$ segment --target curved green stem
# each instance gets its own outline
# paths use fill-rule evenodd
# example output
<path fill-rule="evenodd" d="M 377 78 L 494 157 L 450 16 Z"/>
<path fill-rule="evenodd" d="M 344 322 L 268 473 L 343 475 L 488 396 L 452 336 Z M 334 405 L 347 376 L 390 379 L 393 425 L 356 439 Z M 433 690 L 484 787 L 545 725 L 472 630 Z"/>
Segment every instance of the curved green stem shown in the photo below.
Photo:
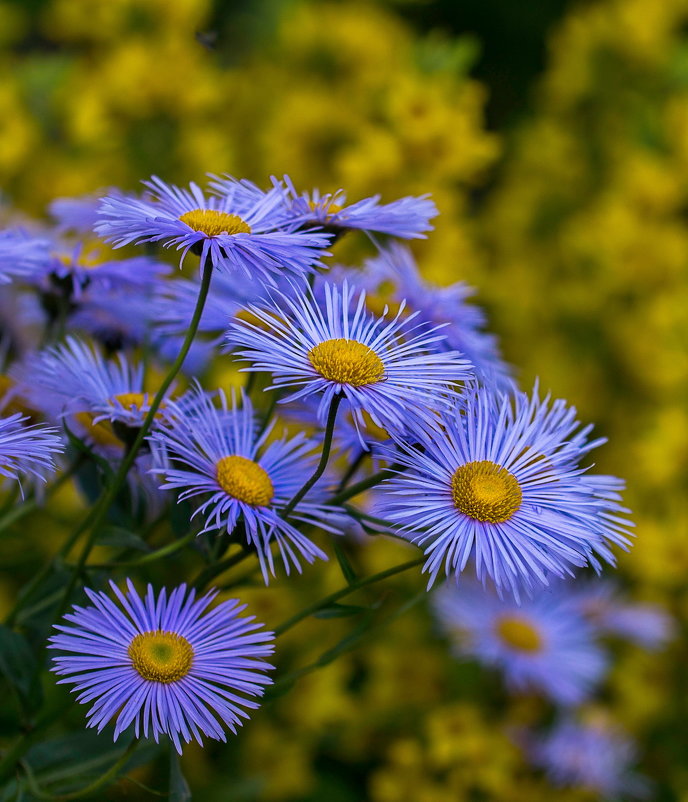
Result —
<path fill-rule="evenodd" d="M 390 466 L 390 468 L 384 469 L 367 478 L 362 480 L 339 492 L 328 501 L 334 504 L 341 503 L 382 482 L 382 481 L 395 475 L 395 466 Z"/>
<path fill-rule="evenodd" d="M 241 562 L 253 553 L 250 549 L 243 547 L 241 551 L 207 567 L 203 570 L 192 584 L 193 587 L 200 592 L 213 579 L 225 571 Z"/>
<path fill-rule="evenodd" d="M 323 447 L 320 461 L 316 469 L 310 478 L 294 496 L 281 513 L 282 518 L 287 518 L 293 511 L 297 505 L 323 474 L 327 465 L 329 459 L 333 437 L 337 412 L 343 396 L 341 393 L 334 396 L 331 401 L 328 413 L 323 443 Z"/>
<path fill-rule="evenodd" d="M 208 294 L 213 268 L 210 257 L 206 256 L 202 271 L 201 285 L 190 325 L 180 350 L 168 373 L 154 397 L 147 414 L 137 434 L 121 464 L 110 486 L 97 502 L 89 536 L 79 557 L 58 612 L 58 617 L 64 612 L 80 575 L 94 545 L 101 524 L 120 491 L 146 437 L 167 391 L 179 372 L 195 338 Z"/>
<path fill-rule="evenodd" d="M 322 599 L 297 613 L 285 621 L 274 629 L 275 637 L 283 634 L 299 622 L 317 612 L 321 609 L 329 606 L 353 592 L 367 586 L 395 575 L 422 564 L 426 560 L 426 556 L 421 557 L 356 581 Z"/>
<path fill-rule="evenodd" d="M 155 562 L 177 552 L 194 540 L 197 535 L 195 531 L 191 531 L 181 538 L 167 545 L 146 554 L 136 559 L 113 562 L 94 564 L 90 563 L 87 567 L 90 569 L 114 569 L 130 567 L 135 567 Z"/>

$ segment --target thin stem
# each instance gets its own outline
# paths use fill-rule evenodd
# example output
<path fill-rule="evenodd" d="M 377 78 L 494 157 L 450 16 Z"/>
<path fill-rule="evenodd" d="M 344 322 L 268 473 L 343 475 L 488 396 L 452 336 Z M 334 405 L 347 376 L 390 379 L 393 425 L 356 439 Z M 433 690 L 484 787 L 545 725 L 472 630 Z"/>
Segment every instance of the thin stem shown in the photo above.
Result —
<path fill-rule="evenodd" d="M 304 619 L 355 591 L 378 582 L 422 564 L 427 557 L 423 556 L 414 560 L 407 562 L 354 582 L 322 599 L 297 613 L 275 628 L 274 632 L 275 636 L 280 636 Z"/>
<path fill-rule="evenodd" d="M 286 519 L 293 511 L 297 505 L 323 474 L 326 468 L 329 459 L 333 436 L 337 412 L 340 404 L 343 397 L 341 393 L 334 396 L 333 397 L 329 408 L 324 437 L 321 458 L 316 470 L 308 480 L 290 501 L 281 513 L 281 516 Z"/>
<path fill-rule="evenodd" d="M 348 467 L 341 480 L 337 488 L 337 493 L 341 492 L 354 475 L 369 452 L 361 449 L 357 455 Z"/>
<path fill-rule="evenodd" d="M 225 571 L 241 562 L 254 552 L 249 549 L 244 547 L 241 551 L 207 567 L 199 575 L 192 585 L 197 591 L 201 592 L 211 580 Z"/>
<path fill-rule="evenodd" d="M 197 535 L 195 531 L 191 531 L 181 538 L 167 545 L 146 554 L 136 559 L 121 561 L 102 563 L 97 564 L 93 563 L 89 564 L 86 568 L 95 570 L 108 569 L 115 569 L 129 567 L 139 566 L 157 561 L 177 552 L 194 540 Z"/>
<path fill-rule="evenodd" d="M 66 590 L 58 613 L 58 617 L 64 612 L 80 575 L 94 545 L 101 524 L 120 491 L 146 437 L 167 391 L 179 372 L 195 338 L 207 297 L 212 276 L 213 267 L 209 256 L 207 255 L 203 265 L 201 284 L 193 315 L 185 339 L 177 356 L 156 394 L 136 437 L 119 467 L 110 487 L 101 497 L 96 506 L 90 534 L 78 559 L 76 566 Z"/>
<path fill-rule="evenodd" d="M 374 474 L 366 479 L 362 480 L 338 493 L 328 501 L 334 504 L 341 503 L 382 482 L 382 481 L 395 475 L 395 466 L 390 466 L 390 468 L 384 469 Z"/>
<path fill-rule="evenodd" d="M 113 765 L 102 775 L 88 785 L 79 790 L 63 794 L 54 794 L 45 791 L 38 786 L 34 774 L 27 762 L 22 761 L 21 765 L 26 775 L 27 783 L 32 794 L 41 799 L 59 801 L 77 799 L 90 796 L 114 779 L 137 747 L 140 741 L 135 739 Z"/>

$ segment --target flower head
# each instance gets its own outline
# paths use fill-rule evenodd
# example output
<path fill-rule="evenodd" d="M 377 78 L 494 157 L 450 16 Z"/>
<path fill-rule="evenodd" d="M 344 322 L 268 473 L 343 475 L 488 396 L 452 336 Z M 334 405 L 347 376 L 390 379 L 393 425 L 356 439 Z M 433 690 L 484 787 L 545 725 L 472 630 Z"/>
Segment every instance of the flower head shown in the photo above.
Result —
<path fill-rule="evenodd" d="M 155 473 L 164 477 L 163 489 L 180 490 L 179 500 L 201 497 L 203 501 L 194 514 L 205 515 L 205 531 L 242 531 L 248 544 L 256 550 L 265 581 L 275 572 L 272 548 L 275 543 L 288 574 L 291 565 L 300 571 L 300 557 L 311 563 L 316 558 L 327 559 L 326 555 L 288 520 L 281 513 L 313 468 L 316 444 L 300 434 L 293 438 L 267 441 L 272 427 L 268 426 L 262 435 L 257 434 L 257 421 L 249 399 L 243 398 L 241 407 L 229 408 L 224 393 L 218 393 L 221 407 L 216 407 L 209 398 L 197 389 L 195 402 L 186 409 L 173 408 L 170 424 L 151 435 L 156 459 Z M 312 496 L 301 502 L 291 518 L 333 532 L 337 531 L 329 520 L 334 511 Z"/>
<path fill-rule="evenodd" d="M 228 179 L 222 197 L 206 197 L 199 187 L 192 183 L 188 189 L 178 188 L 155 177 L 145 183 L 152 195 L 144 199 L 125 196 L 109 196 L 103 199 L 100 209 L 100 221 L 94 226 L 98 233 L 117 247 L 132 243 L 159 242 L 182 251 L 182 262 L 189 250 L 197 251 L 204 263 L 207 256 L 214 267 L 229 271 L 241 271 L 244 275 L 258 277 L 270 284 L 286 273 L 300 279 L 320 264 L 318 260 L 330 240 L 326 234 L 298 230 L 295 224 L 285 222 L 281 209 L 281 192 L 277 189 L 264 193 L 244 183 Z"/>
<path fill-rule="evenodd" d="M 407 469 L 381 486 L 379 509 L 383 517 L 397 525 L 402 536 L 425 547 L 428 558 L 425 568 L 432 584 L 443 566 L 447 575 L 459 576 L 472 556 L 479 579 L 491 578 L 499 590 L 509 589 L 517 598 L 520 590 L 548 584 L 548 575 L 564 576 L 571 573 L 571 567 L 590 564 L 599 569 L 599 557 L 613 563 L 614 557 L 608 544 L 628 545 L 624 508 L 606 492 L 607 481 L 598 482 L 584 474 L 578 463 L 592 445 L 574 433 L 578 426 L 573 408 L 563 408 L 561 403 L 520 394 L 513 398 L 474 389 L 451 412 L 441 411 L 434 426 L 428 426 L 419 436 L 419 447 L 403 444 L 395 459 Z"/>
<path fill-rule="evenodd" d="M 342 394 L 348 402 L 358 427 L 366 428 L 365 412 L 376 426 L 402 433 L 415 420 L 430 420 L 435 408 L 447 404 L 447 398 L 457 392 L 451 385 L 471 377 L 471 365 L 457 353 L 437 353 L 436 345 L 443 335 L 435 329 L 410 325 L 414 316 L 402 320 L 400 313 L 392 320 L 370 316 L 365 309 L 365 292 L 358 293 L 345 282 L 341 288 L 324 282 L 322 304 L 310 289 L 299 297 L 285 297 L 264 306 L 249 306 L 248 310 L 256 322 L 240 320 L 235 322 L 228 333 L 228 343 L 239 346 L 238 356 L 253 363 L 246 370 L 272 372 L 275 388 L 297 388 L 284 402 L 314 396 L 320 396 L 319 419 L 324 420 L 333 397 Z"/>
<path fill-rule="evenodd" d="M 407 314 L 417 311 L 419 320 L 431 326 L 444 325 L 442 332 L 445 336 L 440 348 L 462 352 L 473 364 L 476 374 L 486 385 L 509 391 L 514 386 L 509 367 L 501 357 L 495 336 L 485 331 L 486 319 L 483 309 L 467 300 L 476 292 L 464 282 L 460 281 L 445 287 L 434 286 L 421 276 L 410 249 L 405 245 L 392 240 L 376 258 L 367 261 L 360 275 L 360 284 L 367 290 L 367 304 L 370 309 L 379 312 L 387 305 L 387 316 L 394 315 L 401 302 L 405 301 Z"/>
<path fill-rule="evenodd" d="M 545 770 L 551 781 L 557 786 L 582 788 L 602 795 L 607 799 L 616 798 L 622 794 L 624 798 L 645 796 L 648 788 L 646 780 L 630 770 L 636 754 L 635 746 L 629 738 L 604 721 L 594 721 L 588 724 L 579 724 L 572 720 L 566 719 L 556 726 L 554 730 L 546 736 L 532 739 L 529 752 L 534 763 Z"/>
<path fill-rule="evenodd" d="M 24 474 L 44 482 L 47 473 L 53 472 L 56 468 L 54 456 L 64 450 L 64 446 L 56 430 L 44 425 L 27 425 L 29 418 L 18 413 L 5 417 L 0 417 L 0 476 L 17 481 Z"/>
<path fill-rule="evenodd" d="M 387 204 L 381 204 L 379 194 L 348 205 L 344 191 L 340 189 L 333 193 L 321 194 L 317 189 L 310 192 L 298 193 L 289 177 L 284 176 L 284 201 L 287 218 L 303 226 L 320 226 L 337 234 L 353 229 L 386 234 L 404 239 L 425 238 L 425 232 L 432 228 L 429 221 L 438 214 L 437 208 L 427 195 L 418 197 L 405 197 Z M 281 187 L 276 181 L 276 186 Z"/>
<path fill-rule="evenodd" d="M 7 283 L 17 277 L 24 277 L 29 274 L 44 262 L 48 256 L 50 245 L 47 239 L 32 236 L 27 232 L 21 229 L 0 231 L 0 284 Z"/>
<path fill-rule="evenodd" d="M 463 582 L 457 585 L 446 583 L 434 595 L 434 606 L 442 627 L 452 639 L 455 653 L 460 657 L 473 656 L 485 664 L 499 668 L 511 690 L 541 692 L 558 704 L 575 705 L 585 700 L 602 677 L 606 664 L 605 656 L 593 638 L 593 631 L 566 595 L 544 592 L 520 605 L 512 600 L 500 600 L 492 590 L 487 591 L 475 583 Z"/>
<path fill-rule="evenodd" d="M 136 737 L 168 735 L 179 753 L 182 741 L 202 743 L 203 736 L 225 741 L 224 723 L 234 734 L 251 709 L 259 707 L 255 699 L 263 695 L 264 687 L 272 682 L 264 673 L 272 667 L 262 659 L 272 654 L 272 633 L 263 631 L 253 617 L 240 617 L 245 607 L 235 600 L 225 601 L 207 610 L 217 591 L 211 591 L 196 600 L 194 591 L 182 585 L 168 593 L 164 588 L 157 596 L 150 584 L 142 600 L 129 580 L 127 594 L 110 582 L 119 605 L 105 593 L 85 589 L 92 604 L 87 607 L 75 606 L 50 640 L 50 648 L 67 654 L 54 657 L 52 670 L 62 678 L 58 682 L 71 684 L 79 702 L 92 704 L 87 725 L 100 731 L 115 718 L 115 739 L 133 723 Z"/>

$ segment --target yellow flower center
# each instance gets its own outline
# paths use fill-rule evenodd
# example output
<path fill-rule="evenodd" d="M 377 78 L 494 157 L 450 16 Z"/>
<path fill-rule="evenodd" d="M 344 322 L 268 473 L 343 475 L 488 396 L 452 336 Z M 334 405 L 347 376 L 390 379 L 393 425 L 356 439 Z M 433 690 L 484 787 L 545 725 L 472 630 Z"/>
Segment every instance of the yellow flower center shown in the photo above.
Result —
<path fill-rule="evenodd" d="M 379 356 L 368 346 L 355 340 L 338 338 L 325 341 L 313 347 L 308 354 L 309 361 L 316 371 L 326 379 L 341 384 L 349 384 L 356 387 L 377 383 L 384 379 L 384 366 Z"/>
<path fill-rule="evenodd" d="M 109 422 L 105 421 L 101 421 L 96 424 L 93 423 L 94 414 L 84 411 L 74 414 L 74 419 L 87 430 L 89 436 L 94 443 L 103 446 L 121 446 L 121 442 L 114 432 Z"/>
<path fill-rule="evenodd" d="M 496 625 L 496 632 L 500 639 L 508 646 L 519 651 L 530 653 L 535 653 L 541 651 L 542 647 L 542 638 L 539 632 L 529 621 L 522 617 L 517 615 L 503 615 L 498 621 Z"/>
<path fill-rule="evenodd" d="M 454 473 L 451 480 L 451 490 L 453 501 L 457 509 L 466 515 L 481 522 L 500 523 L 509 520 L 520 507 L 522 499 L 521 489 L 516 478 L 504 468 L 488 460 L 470 462 L 459 467 Z"/>
<path fill-rule="evenodd" d="M 343 207 L 340 205 L 335 203 L 317 202 L 311 200 L 308 203 L 310 209 L 315 212 L 320 210 L 327 218 L 335 215 L 341 211 Z"/>
<path fill-rule="evenodd" d="M 237 215 L 209 209 L 197 209 L 185 213 L 180 216 L 179 220 L 194 230 L 199 231 L 211 237 L 223 234 L 233 235 L 241 233 L 251 234 L 251 227 L 242 218 Z"/>
<path fill-rule="evenodd" d="M 166 683 L 176 682 L 188 674 L 192 667 L 194 656 L 193 648 L 187 639 L 175 633 L 158 630 L 146 632 L 135 636 L 128 647 L 128 654 L 136 671 L 145 679 L 153 682 Z"/>
<path fill-rule="evenodd" d="M 221 458 L 216 467 L 216 477 L 219 485 L 227 494 L 240 501 L 255 506 L 266 506 L 270 504 L 274 496 L 274 488 L 268 473 L 257 463 L 247 458 L 237 455 L 232 455 Z"/>

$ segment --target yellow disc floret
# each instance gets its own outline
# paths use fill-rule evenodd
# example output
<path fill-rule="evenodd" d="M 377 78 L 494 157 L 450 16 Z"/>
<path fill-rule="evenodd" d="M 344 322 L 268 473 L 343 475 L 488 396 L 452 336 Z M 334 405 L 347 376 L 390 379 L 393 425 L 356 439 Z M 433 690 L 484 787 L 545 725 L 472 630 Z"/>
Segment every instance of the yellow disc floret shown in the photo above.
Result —
<path fill-rule="evenodd" d="M 274 488 L 268 473 L 257 463 L 245 457 L 237 455 L 225 456 L 218 461 L 216 468 L 216 477 L 219 485 L 227 494 L 240 501 L 255 506 L 266 506 L 270 504 L 274 495 Z"/>
<path fill-rule="evenodd" d="M 175 633 L 158 630 L 139 634 L 134 637 L 128 648 L 128 654 L 134 668 L 144 679 L 154 682 L 165 683 L 170 683 L 178 681 L 188 674 L 192 667 L 194 656 L 193 648 L 187 639 Z"/>
<path fill-rule="evenodd" d="M 517 479 L 504 468 L 488 460 L 470 462 L 459 467 L 454 473 L 451 480 L 451 491 L 454 504 L 459 511 L 472 518 L 481 522 L 500 523 L 509 520 L 521 505 L 522 493 Z"/>
<path fill-rule="evenodd" d="M 197 209 L 184 213 L 178 219 L 194 230 L 201 232 L 211 237 L 223 234 L 233 235 L 242 233 L 251 234 L 251 226 L 237 215 L 209 209 Z"/>
<path fill-rule="evenodd" d="M 498 619 L 495 629 L 498 637 L 508 646 L 516 650 L 529 653 L 535 653 L 542 650 L 542 636 L 536 627 L 524 617 L 516 615 L 504 615 Z"/>
<path fill-rule="evenodd" d="M 358 387 L 376 383 L 384 379 L 384 366 L 382 361 L 375 351 L 366 345 L 355 340 L 345 339 L 331 339 L 314 346 L 308 353 L 309 361 L 316 371 L 324 378 L 340 384 L 347 384 Z"/>

